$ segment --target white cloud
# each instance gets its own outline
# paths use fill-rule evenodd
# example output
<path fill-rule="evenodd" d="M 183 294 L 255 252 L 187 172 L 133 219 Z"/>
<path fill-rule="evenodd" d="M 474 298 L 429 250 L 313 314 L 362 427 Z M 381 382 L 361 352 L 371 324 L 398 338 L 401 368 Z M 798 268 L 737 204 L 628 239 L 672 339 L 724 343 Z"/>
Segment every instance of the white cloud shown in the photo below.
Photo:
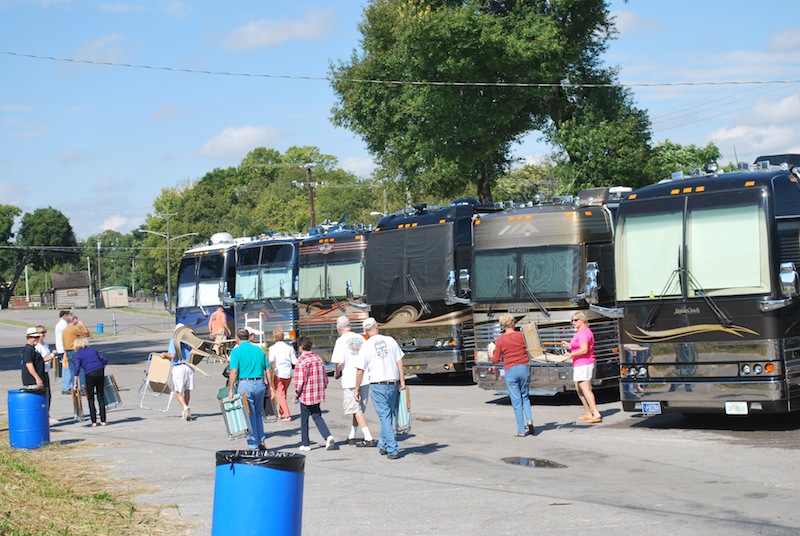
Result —
<path fill-rule="evenodd" d="M 77 150 L 64 150 L 56 155 L 56 161 L 62 164 L 71 164 L 88 158 L 89 154 L 85 152 Z"/>
<path fill-rule="evenodd" d="M 101 223 L 101 227 L 103 231 L 108 230 L 117 230 L 124 225 L 130 222 L 128 219 L 119 215 L 116 215 L 106 219 Z"/>
<path fill-rule="evenodd" d="M 361 178 L 369 177 L 377 167 L 371 156 L 361 157 L 357 157 L 349 156 L 344 158 L 342 163 L 341 168 L 352 173 L 358 177 Z"/>
<path fill-rule="evenodd" d="M 0 104 L 0 111 L 5 112 L 15 113 L 32 112 L 33 108 L 29 106 L 20 104 Z"/>
<path fill-rule="evenodd" d="M 150 116 L 150 123 L 156 123 L 161 122 L 176 116 L 179 114 L 180 108 L 178 104 L 171 104 L 162 107 L 154 111 Z"/>
<path fill-rule="evenodd" d="M 124 62 L 130 57 L 122 46 L 126 39 L 124 35 L 118 33 L 114 33 L 105 36 L 95 41 L 88 43 L 75 52 L 75 58 L 79 60 L 86 61 L 118 63 Z"/>
<path fill-rule="evenodd" d="M 611 13 L 612 18 L 614 19 L 617 30 L 621 35 L 628 34 L 639 34 L 648 33 L 659 30 L 661 26 L 658 22 L 652 19 L 646 19 L 631 11 L 623 10 L 619 10 Z"/>
<path fill-rule="evenodd" d="M 262 146 L 267 146 L 280 137 L 280 130 L 272 127 L 246 125 L 242 127 L 231 127 L 224 129 L 221 133 L 207 141 L 197 152 L 197 156 L 206 157 L 232 159 L 241 159 L 252 149 Z"/>
<path fill-rule="evenodd" d="M 261 19 L 232 30 L 223 41 L 223 49 L 230 51 L 275 47 L 293 39 L 308 40 L 320 39 L 331 34 L 334 29 L 333 8 L 321 10 L 310 10 L 303 20 L 291 20 L 287 18 L 275 19 Z"/>
<path fill-rule="evenodd" d="M 796 52 L 800 50 L 800 27 L 793 27 L 785 30 L 773 36 L 768 43 L 768 48 L 770 51 L 781 52 L 794 51 Z"/>

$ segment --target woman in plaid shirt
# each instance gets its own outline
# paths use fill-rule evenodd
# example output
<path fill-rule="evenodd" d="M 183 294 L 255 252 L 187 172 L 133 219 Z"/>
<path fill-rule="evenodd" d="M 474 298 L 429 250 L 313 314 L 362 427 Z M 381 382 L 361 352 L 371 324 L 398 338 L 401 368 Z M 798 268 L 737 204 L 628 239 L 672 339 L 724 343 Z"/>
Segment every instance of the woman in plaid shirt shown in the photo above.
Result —
<path fill-rule="evenodd" d="M 320 404 L 325 401 L 325 392 L 328 382 L 327 376 L 322 358 L 311 350 L 313 343 L 309 337 L 301 336 L 298 343 L 302 353 L 299 357 L 295 370 L 295 403 L 299 400 L 301 408 L 300 422 L 301 428 L 301 445 L 298 450 L 305 451 L 311 450 L 309 443 L 309 433 L 308 418 L 312 417 L 317 428 L 326 442 L 326 450 L 334 450 L 336 446 L 335 441 L 322 417 Z"/>

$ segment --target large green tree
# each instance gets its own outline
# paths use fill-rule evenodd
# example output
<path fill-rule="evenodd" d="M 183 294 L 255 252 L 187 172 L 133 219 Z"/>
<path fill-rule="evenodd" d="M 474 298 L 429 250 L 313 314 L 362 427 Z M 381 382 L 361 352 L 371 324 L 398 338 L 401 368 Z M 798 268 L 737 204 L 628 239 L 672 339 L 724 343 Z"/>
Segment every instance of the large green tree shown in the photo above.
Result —
<path fill-rule="evenodd" d="M 56 209 L 49 207 L 37 209 L 33 212 L 24 214 L 21 220 L 11 254 L 3 261 L 8 267 L 8 271 L 4 271 L 6 284 L 0 289 L 0 301 L 3 307 L 7 307 L 11 296 L 27 264 L 36 270 L 51 270 L 54 266 L 67 262 L 74 263 L 80 259 L 78 244 L 71 223 L 65 215 Z M 7 226 L 9 217 L 13 218 L 21 212 L 14 207 L 2 206 L 0 210 L 0 232 L 5 231 L 6 243 L 8 243 L 10 230 Z"/>
<path fill-rule="evenodd" d="M 554 142 L 563 141 L 553 137 L 554 130 L 582 115 L 584 99 L 592 99 L 596 106 L 607 98 L 623 99 L 623 92 L 603 91 L 603 96 L 579 89 L 586 83 L 613 83 L 616 72 L 601 68 L 600 56 L 615 33 L 605 0 L 460 0 L 374 0 L 366 8 L 360 30 L 362 34 L 361 49 L 348 60 L 331 66 L 332 84 L 338 100 L 332 112 L 334 123 L 359 133 L 380 164 L 392 170 L 410 189 L 415 183 L 434 195 L 447 195 L 471 184 L 483 202 L 492 201 L 492 187 L 508 165 L 511 146 L 529 131 L 540 130 Z"/>
<path fill-rule="evenodd" d="M 666 140 L 657 144 L 653 149 L 653 153 L 647 171 L 653 182 L 670 177 L 673 172 L 681 171 L 689 175 L 692 168 L 703 168 L 706 163 L 718 161 L 721 157 L 720 149 L 712 142 L 708 142 L 705 146 L 701 147 L 692 144 L 684 145 L 668 140 Z"/>

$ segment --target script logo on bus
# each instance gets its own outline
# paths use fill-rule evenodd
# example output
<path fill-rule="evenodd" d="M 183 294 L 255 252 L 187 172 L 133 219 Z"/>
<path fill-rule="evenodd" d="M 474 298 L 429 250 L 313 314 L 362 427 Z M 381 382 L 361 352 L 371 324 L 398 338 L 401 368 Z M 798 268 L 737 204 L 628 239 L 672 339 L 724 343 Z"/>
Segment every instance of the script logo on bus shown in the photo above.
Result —
<path fill-rule="evenodd" d="M 690 314 L 697 315 L 695 314 L 700 314 L 700 308 L 696 307 L 685 307 L 681 308 L 675 308 L 674 313 L 674 315 Z"/>

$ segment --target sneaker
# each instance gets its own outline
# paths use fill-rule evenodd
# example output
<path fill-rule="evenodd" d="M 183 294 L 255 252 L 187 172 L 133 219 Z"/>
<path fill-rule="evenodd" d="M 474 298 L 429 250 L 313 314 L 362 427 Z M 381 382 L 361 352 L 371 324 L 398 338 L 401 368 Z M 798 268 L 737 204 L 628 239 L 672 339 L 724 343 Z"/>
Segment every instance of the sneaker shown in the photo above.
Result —
<path fill-rule="evenodd" d="M 390 453 L 392 454 L 387 454 L 386 458 L 392 460 L 399 459 L 400 457 L 399 453 Z"/>
<path fill-rule="evenodd" d="M 311 447 L 306 445 L 301 445 L 299 448 L 300 451 L 310 451 L 311 449 Z"/>
<path fill-rule="evenodd" d="M 335 440 L 333 436 L 329 436 L 326 441 L 326 450 L 335 450 L 336 448 Z"/>
<path fill-rule="evenodd" d="M 387 455 L 387 451 L 383 449 L 379 449 L 380 456 L 381 455 Z"/>
<path fill-rule="evenodd" d="M 378 443 L 378 441 L 373 439 L 368 441 L 366 440 L 356 443 L 357 448 L 358 447 L 376 447 Z"/>
<path fill-rule="evenodd" d="M 350 445 L 356 445 L 360 443 L 360 442 L 357 438 L 353 437 L 354 438 L 348 438 L 347 440 L 347 444 Z"/>
<path fill-rule="evenodd" d="M 190 407 L 187 406 L 185 409 L 185 419 L 186 421 L 190 421 L 191 419 L 191 412 Z"/>
<path fill-rule="evenodd" d="M 185 420 L 186 418 L 187 413 L 187 409 L 185 406 L 182 410 L 181 416 L 181 420 Z"/>

